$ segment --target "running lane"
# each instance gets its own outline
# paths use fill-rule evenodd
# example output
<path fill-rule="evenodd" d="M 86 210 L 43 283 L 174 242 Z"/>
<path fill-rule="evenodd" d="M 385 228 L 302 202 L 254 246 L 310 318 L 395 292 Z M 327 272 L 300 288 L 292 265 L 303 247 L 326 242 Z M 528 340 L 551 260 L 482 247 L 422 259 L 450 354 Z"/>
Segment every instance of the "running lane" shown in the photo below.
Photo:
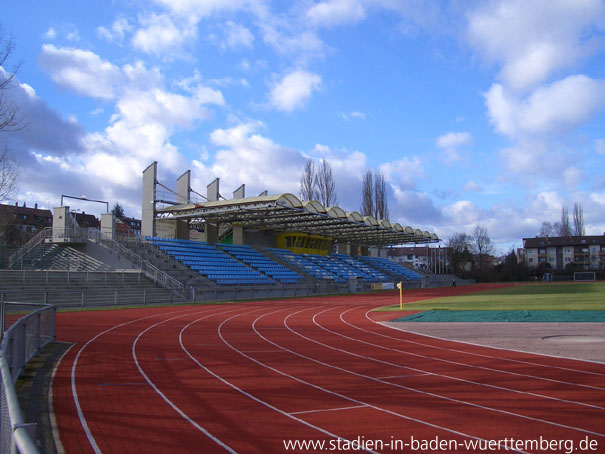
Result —
<path fill-rule="evenodd" d="M 604 452 L 605 365 L 518 353 L 434 339 L 390 329 L 377 322 L 369 312 L 373 307 L 393 303 L 395 293 L 267 302 L 57 314 L 58 339 L 75 343 L 57 367 L 53 388 L 53 401 L 59 435 L 67 453 L 283 453 L 286 440 L 314 440 L 325 443 L 324 449 L 300 449 L 287 452 L 328 452 L 328 447 L 343 446 L 352 441 L 379 440 L 443 440 L 484 442 L 514 438 L 518 440 L 544 439 L 579 442 L 587 439 L 597 444 L 597 452 Z M 368 445 L 366 452 L 412 452 L 409 446 L 379 449 Z M 519 452 L 566 452 L 561 449 L 518 449 Z M 434 297 L 436 290 L 415 292 L 418 298 Z M 470 452 L 462 448 L 440 452 Z M 502 449 L 488 452 L 515 452 Z"/>

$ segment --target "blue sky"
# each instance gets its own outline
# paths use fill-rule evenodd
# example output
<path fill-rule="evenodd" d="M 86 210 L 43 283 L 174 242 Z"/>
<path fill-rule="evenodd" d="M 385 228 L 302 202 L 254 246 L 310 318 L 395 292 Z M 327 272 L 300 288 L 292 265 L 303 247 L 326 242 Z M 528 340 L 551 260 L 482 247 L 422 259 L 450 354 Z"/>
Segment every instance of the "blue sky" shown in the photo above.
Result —
<path fill-rule="evenodd" d="M 58 206 L 61 193 L 122 203 L 128 215 L 140 216 L 141 171 L 157 159 L 160 181 L 174 188 L 176 178 L 187 169 L 192 170 L 193 188 L 201 193 L 213 178 L 221 177 L 221 194 L 228 195 L 243 182 L 248 194 L 290 192 L 298 195 L 305 159 L 327 159 L 333 168 L 339 205 L 347 211 L 360 210 L 361 179 L 366 170 L 382 171 L 387 179 L 390 221 L 435 232 L 444 240 L 455 232 L 471 232 L 475 225 L 486 226 L 493 241 L 503 250 L 537 234 L 543 221 L 558 221 L 562 205 L 583 204 L 587 234 L 605 233 L 605 4 L 602 0 L 466 1 L 378 0 L 273 1 L 215 0 L 35 1 L 3 2 L 0 14 L 4 34 L 14 36 L 15 48 L 6 70 L 19 61 L 18 84 L 6 95 L 19 104 L 26 128 L 1 136 L 18 160 L 22 176 L 16 201 Z M 75 201 L 71 206 L 97 213 L 102 207 Z"/>

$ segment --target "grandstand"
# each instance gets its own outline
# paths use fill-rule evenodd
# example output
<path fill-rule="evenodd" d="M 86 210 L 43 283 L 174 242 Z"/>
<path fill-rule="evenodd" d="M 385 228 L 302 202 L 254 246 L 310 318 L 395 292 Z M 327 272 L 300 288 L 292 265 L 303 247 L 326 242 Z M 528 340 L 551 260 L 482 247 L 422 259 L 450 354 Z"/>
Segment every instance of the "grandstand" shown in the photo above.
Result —
<path fill-rule="evenodd" d="M 189 170 L 178 178 L 175 192 L 157 181 L 157 163 L 153 162 L 143 173 L 143 187 L 141 235 L 122 235 L 111 213 L 101 215 L 101 229 L 79 226 L 65 205 L 53 210 L 53 227 L 43 231 L 10 258 L 10 267 L 14 270 L 49 270 L 111 274 L 138 273 L 132 288 L 140 287 L 141 291 L 126 300 L 132 304 L 141 299 L 148 303 L 152 287 L 167 291 L 171 301 L 277 297 L 365 291 L 402 281 L 406 287 L 420 287 L 423 279 L 421 275 L 386 258 L 386 246 L 413 243 L 432 243 L 440 241 L 435 234 L 353 212 L 347 212 L 339 207 L 325 207 L 317 201 L 302 202 L 292 194 L 265 194 L 246 198 L 244 184 L 235 191 L 231 200 L 220 195 L 218 178 L 209 184 L 203 201 L 192 201 Z M 100 290 L 93 285 L 77 287 L 83 305 L 88 301 L 98 301 Z M 117 301 L 118 287 L 106 291 L 106 302 Z M 74 305 L 73 294 L 68 300 Z"/>

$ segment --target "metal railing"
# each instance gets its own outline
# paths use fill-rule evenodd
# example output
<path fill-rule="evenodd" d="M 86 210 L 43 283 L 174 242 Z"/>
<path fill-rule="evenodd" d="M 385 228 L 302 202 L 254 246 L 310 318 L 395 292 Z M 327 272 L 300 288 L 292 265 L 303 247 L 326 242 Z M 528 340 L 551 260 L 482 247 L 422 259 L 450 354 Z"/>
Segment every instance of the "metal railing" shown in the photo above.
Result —
<path fill-rule="evenodd" d="M 24 261 L 37 246 L 44 242 L 48 238 L 52 238 L 52 227 L 46 227 L 37 234 L 18 250 L 9 257 L 9 268 L 13 268 Z"/>
<path fill-rule="evenodd" d="M 105 247 L 114 253 L 121 255 L 130 261 L 154 282 L 160 286 L 174 291 L 181 296 L 185 296 L 185 285 L 123 245 L 112 239 L 108 235 L 101 232 L 95 228 L 85 228 L 75 227 L 64 229 L 54 229 L 50 227 L 44 229 L 10 257 L 9 262 L 9 268 L 14 268 L 18 265 L 24 268 L 23 263 L 39 245 L 47 241 L 47 239 L 57 240 L 61 243 L 68 244 L 71 242 L 85 242 L 89 240 L 101 245 Z"/>
<path fill-rule="evenodd" d="M 0 415 L 0 454 L 12 454 L 17 452 L 23 454 L 39 454 L 39 450 L 34 441 L 36 424 L 25 424 L 19 404 L 15 388 L 15 383 L 29 361 L 36 356 L 45 345 L 55 340 L 55 308 L 48 305 L 17 303 L 4 302 L 1 307 L 2 311 L 2 330 L 4 329 L 6 305 L 17 305 L 21 307 L 38 307 L 40 308 L 19 319 L 7 330 L 2 335 L 2 341 L 0 349 L 0 372 L 1 376 L 0 391 L 1 410 Z"/>
<path fill-rule="evenodd" d="M 107 248 L 113 252 L 121 255 L 130 261 L 144 273 L 149 278 L 162 287 L 176 291 L 181 296 L 185 296 L 185 285 L 134 252 L 111 238 L 105 234 L 96 229 L 88 229 L 88 239 Z"/>

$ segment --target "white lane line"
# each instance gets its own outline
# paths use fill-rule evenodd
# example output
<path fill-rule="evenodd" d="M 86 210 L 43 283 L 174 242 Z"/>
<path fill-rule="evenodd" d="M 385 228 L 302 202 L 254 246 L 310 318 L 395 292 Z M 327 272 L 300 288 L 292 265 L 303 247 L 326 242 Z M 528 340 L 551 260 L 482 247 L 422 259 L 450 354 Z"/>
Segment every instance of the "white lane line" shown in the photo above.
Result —
<path fill-rule="evenodd" d="M 167 322 L 175 320 L 191 314 L 184 314 L 164 320 L 150 326 L 138 334 L 134 342 L 133 342 L 131 350 L 133 359 L 141 375 L 144 377 L 146 381 L 161 398 L 175 411 L 195 428 L 231 454 L 237 454 L 237 451 L 229 446 L 191 418 L 164 394 L 155 384 L 143 370 L 139 362 L 136 352 L 136 347 L 141 336 L 152 329 Z M 230 310 L 208 314 L 196 320 L 202 320 L 217 315 L 221 315 L 235 311 L 236 309 L 230 309 Z"/>
<path fill-rule="evenodd" d="M 244 354 L 226 341 L 224 341 L 230 348 L 262 366 L 277 373 L 290 378 L 300 383 L 304 384 L 360 405 L 365 405 L 370 408 L 377 410 L 399 418 L 414 422 L 451 433 L 456 435 L 481 441 L 487 441 L 482 438 L 432 423 L 377 406 L 328 389 L 304 380 L 295 376 L 286 373 L 259 361 Z M 354 375 L 361 375 L 314 359 L 301 354 L 282 346 L 264 337 L 256 328 L 256 324 L 263 316 L 271 314 L 265 314 L 258 317 L 252 324 L 252 328 L 257 335 L 269 343 L 294 355 L 310 361 Z M 285 318 L 283 323 L 289 331 L 293 332 L 286 322 L 289 317 L 309 309 L 307 308 L 290 314 Z M 526 451 L 518 450 L 514 452 L 528 454 Z M 224 339 L 220 331 L 223 324 L 219 328 L 219 335 Z"/>
<path fill-rule="evenodd" d="M 335 439 L 350 443 L 351 441 L 308 422 L 280 409 L 269 403 L 245 391 L 214 372 L 204 365 L 187 350 L 182 339 L 184 331 L 198 321 L 193 321 L 182 329 L 179 335 L 179 341 L 182 349 L 199 367 L 225 384 L 252 400 L 272 410 L 298 422 L 306 426 L 316 430 Z M 235 348 L 229 343 L 224 338 L 221 331 L 224 324 L 236 317 L 243 314 L 239 314 L 231 317 L 223 321 L 218 328 L 218 334 L 224 344 L 241 355 L 258 364 L 262 364 L 253 358 Z M 378 454 L 377 452 L 366 448 L 364 451 L 374 454 Z M 279 312 L 286 309 L 281 309 L 276 311 L 270 312 L 270 314 Z M 283 372 L 275 371 L 283 375 Z"/>
<path fill-rule="evenodd" d="M 381 380 L 395 379 L 399 378 L 418 377 L 424 376 L 435 375 L 431 373 L 425 373 L 411 374 L 397 375 L 382 377 L 377 377 Z"/>
<path fill-rule="evenodd" d="M 390 336 L 380 333 L 363 329 L 353 325 L 356 328 L 376 335 L 398 341 L 445 351 L 450 351 L 467 355 L 500 360 L 506 362 L 510 362 L 524 364 L 546 368 L 556 369 L 590 375 L 605 376 L 605 374 L 597 372 L 539 363 L 509 358 L 503 358 L 490 355 L 444 347 L 437 346 L 416 341 Z M 550 358 L 570 360 L 589 363 L 593 364 L 604 365 L 604 362 L 563 357 L 541 353 L 523 351 L 479 344 L 468 341 L 464 341 L 439 337 L 398 328 L 371 319 L 368 314 L 374 310 L 373 308 L 365 312 L 365 317 L 374 324 L 396 331 L 430 338 L 444 341 L 460 343 L 479 347 L 504 351 L 528 354 Z"/>
<path fill-rule="evenodd" d="M 356 406 L 351 406 L 335 408 L 323 409 L 308 410 L 302 411 L 290 412 L 289 414 L 293 415 L 306 414 L 315 413 L 326 412 L 341 411 L 346 410 L 363 408 L 367 408 L 367 405 L 354 405 Z"/>
<path fill-rule="evenodd" d="M 477 366 L 410 352 L 394 348 L 383 346 L 344 335 L 328 329 L 317 324 L 325 330 L 331 333 L 356 342 L 366 344 L 378 348 L 417 357 L 458 365 L 469 368 L 474 368 L 499 373 L 512 375 L 558 383 L 568 385 L 594 388 L 601 391 L 604 388 L 593 387 L 589 385 L 578 384 L 536 376 L 512 372 L 499 369 L 488 368 L 484 366 Z M 587 403 L 563 399 L 537 393 L 499 386 L 487 383 L 482 383 L 442 374 L 436 373 L 388 362 L 386 364 L 411 370 L 424 372 L 453 380 L 516 393 L 520 393 L 555 401 L 593 408 L 605 411 L 605 407 Z M 339 319 L 345 324 L 361 331 L 372 333 L 372 332 L 356 326 L 344 320 L 343 315 L 356 308 L 341 312 Z"/>
<path fill-rule="evenodd" d="M 473 365 L 445 359 L 411 352 L 404 350 L 388 347 L 354 338 L 323 328 L 327 331 L 339 336 L 361 343 L 369 345 L 382 349 L 396 352 L 411 356 L 452 364 L 460 366 L 504 374 L 545 381 L 572 386 L 599 390 L 600 391 L 605 390 L 605 388 L 553 379 L 537 376 L 481 366 Z M 517 393 L 522 393 L 547 399 L 570 403 L 597 409 L 605 409 L 605 407 L 595 405 L 582 402 L 572 401 L 535 393 L 507 388 L 489 384 L 470 381 L 450 376 L 441 375 L 450 379 L 472 383 L 482 386 L 491 387 Z M 358 330 L 374 334 L 378 334 L 353 325 L 347 321 L 341 316 L 354 309 L 349 309 L 341 314 L 340 318 L 343 323 Z"/>
<path fill-rule="evenodd" d="M 605 433 L 600 433 L 559 423 L 532 417 L 500 409 L 493 408 L 470 402 L 452 398 L 402 385 L 388 382 L 329 364 L 312 358 L 307 358 L 310 360 L 334 369 L 340 370 L 351 374 L 399 388 L 408 390 L 417 393 L 478 408 L 521 418 L 576 431 L 598 436 L 604 437 Z M 293 330 L 288 326 L 287 321 L 290 316 L 284 318 L 284 324 L 295 334 L 310 341 L 323 346 L 349 355 L 387 364 L 397 367 L 406 367 L 351 352 L 325 344 L 307 337 Z M 314 323 L 317 315 L 332 309 L 326 309 L 315 314 L 313 317 Z M 340 335 L 318 324 L 316 325 L 329 332 Z M 348 336 L 341 335 L 343 338 Z"/>
<path fill-rule="evenodd" d="M 99 454 L 102 452 L 99 447 L 89 427 L 81 407 L 77 391 L 76 380 L 76 371 L 78 362 L 81 355 L 88 346 L 97 339 L 109 332 L 132 323 L 167 314 L 154 314 L 151 315 L 119 324 L 99 333 L 95 336 L 87 341 L 78 351 L 72 365 L 71 374 L 71 382 L 72 394 L 80 422 L 88 440 L 95 454 Z M 170 312 L 168 314 L 181 312 L 185 312 L 183 310 Z"/>

